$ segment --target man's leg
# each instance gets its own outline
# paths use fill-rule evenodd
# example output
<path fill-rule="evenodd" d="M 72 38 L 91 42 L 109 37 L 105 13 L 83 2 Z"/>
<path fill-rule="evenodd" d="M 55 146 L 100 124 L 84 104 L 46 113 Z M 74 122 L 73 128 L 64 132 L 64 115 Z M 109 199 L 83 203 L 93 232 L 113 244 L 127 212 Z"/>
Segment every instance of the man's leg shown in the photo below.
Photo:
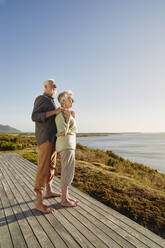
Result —
<path fill-rule="evenodd" d="M 49 171 L 50 162 L 51 152 L 51 143 L 47 141 L 42 144 L 38 146 L 38 166 L 36 176 L 35 187 L 34 189 L 36 193 L 36 209 L 37 209 L 42 212 L 46 213 L 54 211 L 55 210 L 51 208 L 47 208 L 49 207 L 45 205 L 43 203 L 42 191 L 43 192 L 46 181 Z"/>
<path fill-rule="evenodd" d="M 50 152 L 51 150 L 51 152 L 49 164 L 49 169 L 48 174 L 46 180 L 46 192 L 45 196 L 46 198 L 53 197 L 57 197 L 61 196 L 61 193 L 59 193 L 53 192 L 51 185 L 53 178 L 55 174 L 56 160 L 56 158 L 57 154 L 55 149 L 55 145 L 51 144 Z"/>

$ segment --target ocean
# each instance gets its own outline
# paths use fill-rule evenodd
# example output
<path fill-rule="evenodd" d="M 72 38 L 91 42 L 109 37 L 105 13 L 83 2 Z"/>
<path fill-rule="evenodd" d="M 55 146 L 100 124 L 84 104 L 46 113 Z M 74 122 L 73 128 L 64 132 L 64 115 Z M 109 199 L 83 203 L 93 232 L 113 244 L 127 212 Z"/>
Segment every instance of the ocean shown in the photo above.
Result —
<path fill-rule="evenodd" d="M 119 155 L 133 162 L 141 163 L 154 169 L 156 169 L 160 172 L 165 173 L 165 133 L 128 133 L 126 134 L 111 134 L 107 136 L 103 136 L 83 137 L 77 138 L 77 143 L 84 145 L 89 147 L 96 148 L 106 151 L 106 150 L 110 150 Z"/>

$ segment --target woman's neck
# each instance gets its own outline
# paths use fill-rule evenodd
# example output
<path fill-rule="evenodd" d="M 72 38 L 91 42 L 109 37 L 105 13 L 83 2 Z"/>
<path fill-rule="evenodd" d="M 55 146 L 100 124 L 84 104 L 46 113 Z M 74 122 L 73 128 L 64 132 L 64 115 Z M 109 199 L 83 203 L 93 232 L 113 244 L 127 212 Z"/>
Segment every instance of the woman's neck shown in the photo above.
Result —
<path fill-rule="evenodd" d="M 65 106 L 65 104 L 63 104 L 60 106 L 68 110 L 69 110 L 69 107 Z"/>

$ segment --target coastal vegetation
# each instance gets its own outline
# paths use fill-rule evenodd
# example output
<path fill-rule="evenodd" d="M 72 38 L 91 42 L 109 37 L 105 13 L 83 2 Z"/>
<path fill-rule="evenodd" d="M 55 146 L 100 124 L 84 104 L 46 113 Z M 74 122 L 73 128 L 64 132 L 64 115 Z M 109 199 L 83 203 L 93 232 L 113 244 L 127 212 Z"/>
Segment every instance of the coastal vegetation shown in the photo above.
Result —
<path fill-rule="evenodd" d="M 0 137 L 0 151 L 8 151 L 20 149 L 28 148 L 33 146 L 36 145 L 35 137 L 31 136 L 27 136 L 19 135 L 15 134 L 15 135 L 6 134 L 1 134 Z"/>
<path fill-rule="evenodd" d="M 165 238 L 165 174 L 161 173 L 151 168 L 138 163 L 134 163 L 115 154 L 111 151 L 104 151 L 87 147 L 77 143 L 76 156 L 76 168 L 74 180 L 72 185 L 125 215 L 159 235 Z M 0 151 L 2 152 L 14 151 L 35 164 L 37 164 L 36 144 L 34 136 L 18 135 L 0 135 Z M 56 168 L 58 177 L 60 178 L 60 162 L 58 157 L 57 160 L 57 168 Z M 6 142 L 6 151 L 5 148 L 4 142 Z"/>

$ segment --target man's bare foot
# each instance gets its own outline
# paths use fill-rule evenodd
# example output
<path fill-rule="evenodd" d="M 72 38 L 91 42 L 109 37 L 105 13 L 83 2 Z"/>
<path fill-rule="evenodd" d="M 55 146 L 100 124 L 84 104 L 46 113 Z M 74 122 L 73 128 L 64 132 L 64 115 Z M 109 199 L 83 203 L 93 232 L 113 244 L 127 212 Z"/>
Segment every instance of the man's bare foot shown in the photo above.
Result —
<path fill-rule="evenodd" d="M 62 196 L 61 195 L 61 193 L 49 192 L 47 194 L 46 192 L 45 198 L 58 197 Z"/>
<path fill-rule="evenodd" d="M 75 202 L 77 205 L 79 202 L 79 200 L 73 199 L 69 197 L 68 199 L 71 201 Z"/>
<path fill-rule="evenodd" d="M 62 200 L 60 204 L 65 207 L 76 207 L 77 205 L 78 204 L 74 201 L 69 200 L 71 199 L 65 199 L 63 202 Z"/>
<path fill-rule="evenodd" d="M 53 208 L 49 208 L 48 206 L 44 204 L 41 204 L 37 205 L 36 203 L 36 209 L 43 213 L 50 213 L 54 212 L 54 209 Z"/>

